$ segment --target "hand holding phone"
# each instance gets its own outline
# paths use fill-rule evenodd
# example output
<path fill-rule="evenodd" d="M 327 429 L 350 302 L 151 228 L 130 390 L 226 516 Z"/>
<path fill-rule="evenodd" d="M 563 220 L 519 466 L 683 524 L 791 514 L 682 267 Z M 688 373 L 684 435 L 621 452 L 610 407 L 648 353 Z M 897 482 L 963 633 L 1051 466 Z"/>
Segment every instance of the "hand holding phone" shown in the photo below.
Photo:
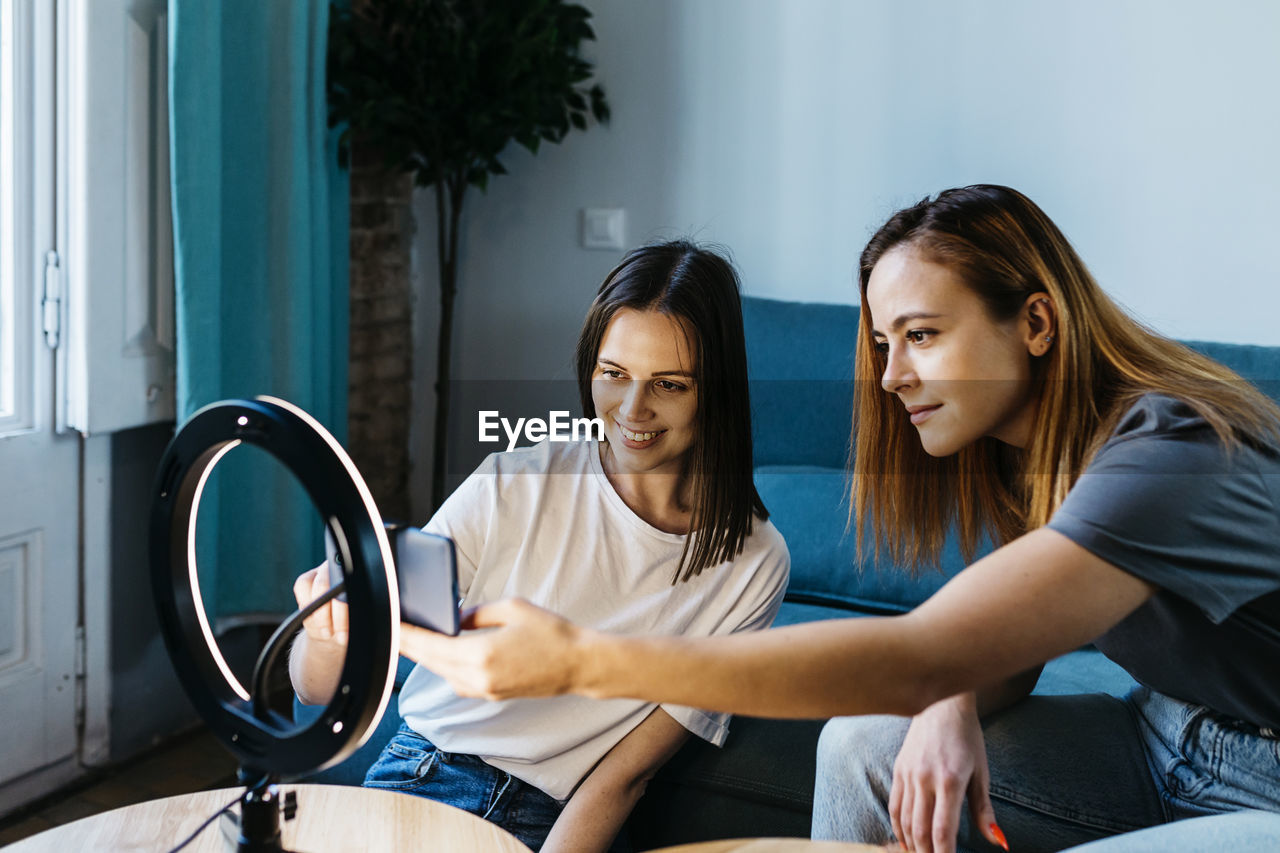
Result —
<path fill-rule="evenodd" d="M 451 636 L 459 632 L 459 602 L 456 558 L 453 540 L 446 537 L 428 533 L 418 528 L 399 525 L 387 525 L 387 532 L 392 548 L 402 621 Z M 332 536 L 326 528 L 325 541 L 330 586 L 340 583 L 345 573 Z M 339 596 L 339 601 L 345 601 L 345 596 Z"/>
<path fill-rule="evenodd" d="M 332 601 L 313 612 L 304 622 L 305 630 L 310 637 L 321 642 L 332 643 L 345 647 L 348 639 L 348 613 L 345 603 L 338 601 Z M 329 589 L 332 582 L 327 562 L 301 575 L 294 582 L 293 592 L 299 609 L 305 608 Z"/>

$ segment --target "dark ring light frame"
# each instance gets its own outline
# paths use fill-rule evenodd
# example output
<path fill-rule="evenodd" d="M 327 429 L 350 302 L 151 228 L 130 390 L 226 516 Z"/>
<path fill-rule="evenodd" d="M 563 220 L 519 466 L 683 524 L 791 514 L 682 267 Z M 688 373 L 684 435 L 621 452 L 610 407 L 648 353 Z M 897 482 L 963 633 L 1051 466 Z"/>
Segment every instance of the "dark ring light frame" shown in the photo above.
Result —
<path fill-rule="evenodd" d="M 399 603 L 391 550 L 380 515 L 367 487 L 348 455 L 327 430 L 303 410 L 277 398 L 220 401 L 198 410 L 175 435 L 161 460 L 153 497 L 150 540 L 153 591 L 165 644 L 187 695 L 215 735 L 240 761 L 242 772 L 298 777 L 345 759 L 367 740 L 390 701 L 399 649 Z M 278 459 L 300 481 L 331 531 L 343 560 L 349 615 L 349 641 L 337 691 L 323 713 L 306 728 L 290 727 L 284 719 L 256 719 L 248 692 L 229 668 L 216 643 L 201 599 L 196 562 L 196 524 L 201 494 L 216 463 L 239 443 L 256 445 Z"/>

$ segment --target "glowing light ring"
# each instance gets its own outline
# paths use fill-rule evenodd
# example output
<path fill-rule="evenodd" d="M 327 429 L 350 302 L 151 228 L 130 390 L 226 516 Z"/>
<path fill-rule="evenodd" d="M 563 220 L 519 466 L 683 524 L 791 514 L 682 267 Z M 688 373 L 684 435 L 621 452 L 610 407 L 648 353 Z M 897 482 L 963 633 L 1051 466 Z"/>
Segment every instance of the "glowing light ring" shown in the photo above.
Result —
<path fill-rule="evenodd" d="M 161 461 L 153 494 L 150 540 L 153 593 L 164 640 L 184 690 L 217 738 L 248 768 L 285 777 L 302 776 L 345 759 L 369 738 L 388 703 L 393 688 L 399 645 L 399 603 L 391 548 L 379 512 L 359 472 L 333 436 L 304 411 L 282 400 L 264 397 L 253 400 L 227 400 L 197 410 L 171 441 Z M 212 633 L 200 595 L 195 550 L 195 531 L 200 498 L 212 469 L 225 454 L 240 443 L 259 446 L 285 465 L 303 486 L 332 531 L 345 566 L 350 625 L 347 654 L 337 691 L 323 713 L 304 729 L 280 721 L 263 722 L 253 717 L 247 691 L 226 665 Z"/>

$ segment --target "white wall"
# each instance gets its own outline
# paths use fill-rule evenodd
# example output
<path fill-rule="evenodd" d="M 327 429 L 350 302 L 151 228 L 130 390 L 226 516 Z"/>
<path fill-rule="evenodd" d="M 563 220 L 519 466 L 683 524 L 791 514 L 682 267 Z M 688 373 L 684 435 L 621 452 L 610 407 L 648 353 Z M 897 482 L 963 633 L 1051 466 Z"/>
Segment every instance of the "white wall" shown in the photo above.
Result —
<path fill-rule="evenodd" d="M 628 211 L 628 244 L 682 234 L 725 244 L 737 261 L 747 294 L 802 300 L 855 302 L 852 272 L 866 238 L 892 211 L 942 188 L 976 182 L 1006 183 L 1029 193 L 1068 234 L 1106 289 L 1146 321 L 1172 336 L 1279 345 L 1280 281 L 1272 261 L 1280 230 L 1280 98 L 1280 5 L 1269 0 L 1076 0 L 1066 3 L 1044 0 L 588 0 L 598 39 L 591 49 L 614 112 L 613 122 L 531 155 L 517 147 L 503 158 L 511 173 L 471 196 L 464 226 L 455 375 L 467 379 L 570 379 L 569 357 L 581 317 L 596 287 L 620 253 L 582 250 L 577 242 L 581 207 L 622 206 Z M 436 304 L 433 202 L 425 193 L 418 199 L 418 349 L 414 444 L 415 508 L 427 511 Z"/>

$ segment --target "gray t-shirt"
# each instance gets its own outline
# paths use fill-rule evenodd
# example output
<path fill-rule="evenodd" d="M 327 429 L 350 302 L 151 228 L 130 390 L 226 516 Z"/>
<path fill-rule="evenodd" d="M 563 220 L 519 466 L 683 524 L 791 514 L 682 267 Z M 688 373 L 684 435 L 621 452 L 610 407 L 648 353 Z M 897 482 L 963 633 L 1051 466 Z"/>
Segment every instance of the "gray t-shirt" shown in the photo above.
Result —
<path fill-rule="evenodd" d="M 1262 727 L 1280 727 L 1280 448 L 1239 446 L 1228 452 L 1209 425 L 1186 403 L 1163 395 L 1147 394 L 1132 406 L 1072 489 L 1048 525 L 1101 558 L 1161 588 L 1153 598 L 1094 642 L 1098 648 L 1143 684 L 1168 695 Z"/>

